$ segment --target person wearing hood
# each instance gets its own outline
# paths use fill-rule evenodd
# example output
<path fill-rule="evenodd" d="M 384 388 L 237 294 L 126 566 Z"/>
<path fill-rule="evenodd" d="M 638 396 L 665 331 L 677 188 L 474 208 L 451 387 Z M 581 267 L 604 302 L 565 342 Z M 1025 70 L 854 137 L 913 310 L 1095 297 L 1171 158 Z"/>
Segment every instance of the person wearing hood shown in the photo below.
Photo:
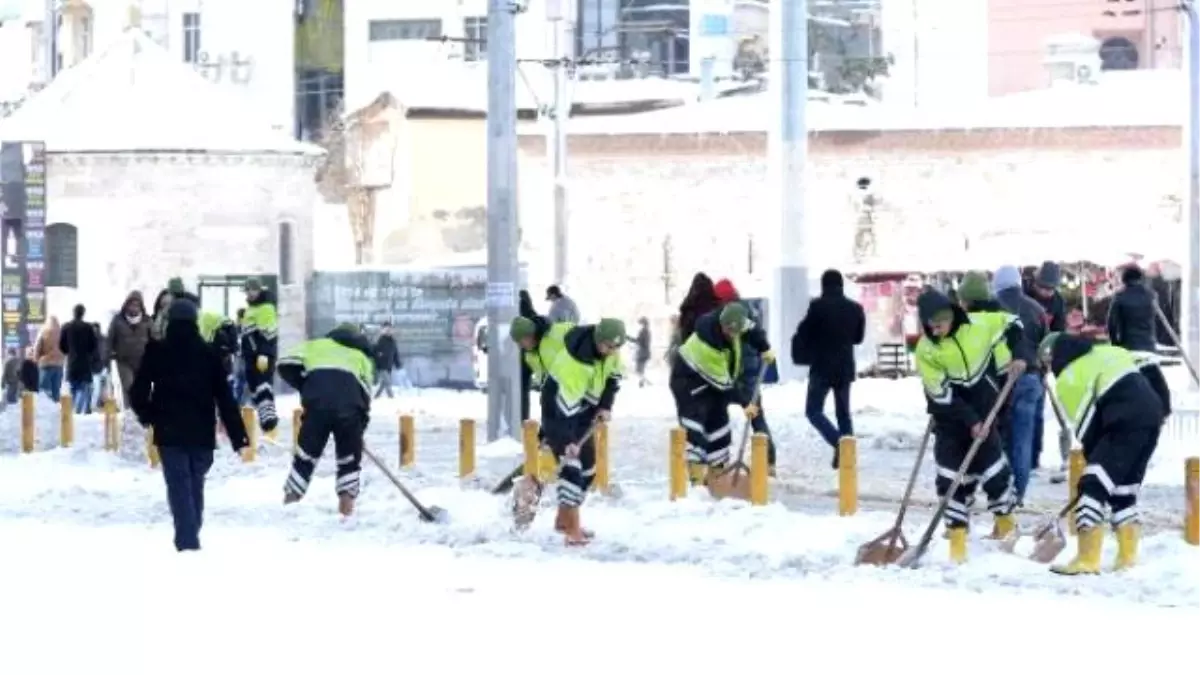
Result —
<path fill-rule="evenodd" d="M 1019 375 L 1014 384 L 1010 397 L 997 421 L 997 430 L 1002 441 L 1002 447 L 1012 470 L 1015 498 L 1018 506 L 1022 504 L 1030 480 L 1035 414 L 1034 409 L 1043 406 L 1043 394 L 1040 376 L 1035 363 L 1031 361 L 1027 370 Z M 1017 312 L 1008 311 L 998 300 L 992 297 L 987 278 L 982 272 L 967 272 L 960 284 L 958 291 L 960 302 L 970 318 L 982 313 L 1001 313 L 1017 317 L 1020 321 L 1023 341 L 1030 353 L 1040 341 L 1032 339 L 1023 319 Z"/>
<path fill-rule="evenodd" d="M 1058 332 L 1065 331 L 1067 327 L 1067 310 L 1065 301 L 1058 289 L 1062 282 L 1060 265 L 1051 261 L 1044 261 L 1040 267 L 1033 281 L 1032 287 L 1033 297 L 1045 309 L 1044 322 L 1044 328 L 1051 332 Z"/>
<path fill-rule="evenodd" d="M 967 556 L 967 528 L 969 524 L 969 505 L 979 482 L 988 499 L 988 508 L 994 516 L 993 538 L 1006 538 L 1015 531 L 1016 523 L 1012 513 L 1015 506 L 1011 470 L 1002 450 L 995 429 L 983 426 L 987 417 L 997 402 L 1001 376 L 1019 377 L 1034 359 L 1033 350 L 1026 341 L 1018 317 L 1004 312 L 984 311 L 969 314 L 938 290 L 928 289 L 917 298 L 917 309 L 923 332 L 915 347 L 915 359 L 934 426 L 934 457 L 937 467 L 935 486 L 939 498 L 948 498 L 945 516 L 952 562 L 963 563 Z M 947 494 L 974 440 L 981 443 L 960 485 L 953 494 Z"/>
<path fill-rule="evenodd" d="M 841 437 L 854 436 L 850 402 L 851 387 L 856 377 L 855 347 L 863 342 L 865 335 L 865 314 L 861 305 L 845 296 L 843 276 L 837 269 L 828 269 L 821 276 L 821 295 L 811 302 L 792 339 L 791 356 L 795 364 L 810 366 L 805 407 L 807 420 L 832 450 L 832 468 L 837 469 L 839 465 L 838 446 Z M 825 403 L 831 392 L 833 396 L 836 426 L 824 415 Z"/>
<path fill-rule="evenodd" d="M 695 330 L 679 348 L 671 370 L 669 384 L 675 403 L 680 426 L 686 431 L 689 478 L 693 484 L 706 484 L 715 497 L 727 496 L 728 484 L 719 481 L 730 460 L 732 428 L 727 407 L 731 404 L 741 405 L 748 421 L 759 415 L 759 408 L 751 393 L 738 385 L 744 372 L 742 344 L 748 344 L 769 364 L 775 360 L 765 333 L 751 321 L 749 309 L 739 301 L 699 317 L 695 324 Z"/>
<path fill-rule="evenodd" d="M 521 395 L 520 404 L 522 421 L 530 419 L 531 407 L 530 397 L 534 385 L 533 374 L 525 360 L 522 360 L 520 368 L 520 378 Z M 527 318 L 536 321 L 546 321 L 537 312 L 530 293 L 525 289 L 521 289 L 518 294 L 518 316 Z M 486 355 L 486 339 L 484 344 L 480 350 Z"/>
<path fill-rule="evenodd" d="M 1076 557 L 1065 565 L 1050 568 L 1056 573 L 1070 575 L 1099 573 L 1104 534 L 1103 529 L 1106 508 L 1111 510 L 1111 520 L 1118 542 L 1117 571 L 1136 565 L 1140 535 L 1137 495 L 1156 446 L 1165 417 L 1164 402 L 1169 400 L 1169 392 L 1159 390 L 1141 373 L 1136 355 L 1120 347 L 1096 344 L 1086 338 L 1054 332 L 1044 339 L 1038 350 L 1039 357 L 1056 376 L 1055 390 L 1069 420 L 1074 420 L 1074 433 L 1082 446 L 1086 467 L 1078 483 L 1078 497 L 1074 505 L 1078 549 Z"/>
<path fill-rule="evenodd" d="M 246 362 L 246 380 L 252 403 L 256 409 L 260 427 L 266 436 L 273 441 L 276 437 L 278 421 L 273 386 L 276 360 L 278 356 L 278 325 L 276 301 L 270 290 L 265 288 L 260 279 L 252 277 L 246 280 L 244 287 L 247 305 L 241 327 L 241 343 L 242 355 Z"/>
<path fill-rule="evenodd" d="M 1008 426 L 1006 450 L 1014 466 L 1018 503 L 1023 500 L 1031 471 L 1039 468 L 1044 433 L 1045 390 L 1041 368 L 1035 364 L 1019 378 L 1013 389 L 1011 413 Z M 1029 345 L 1038 345 L 1047 333 L 1045 311 L 1041 305 L 1023 292 L 1020 270 L 1015 266 L 999 266 L 992 279 L 996 298 L 1005 311 L 1018 316 Z M 1070 447 L 1069 434 L 1063 432 L 1060 436 L 1060 459 L 1065 463 Z"/>
<path fill-rule="evenodd" d="M 281 378 L 299 392 L 303 415 L 296 453 L 284 487 L 284 505 L 301 501 L 309 489 L 315 469 L 331 436 L 334 440 L 336 459 L 336 489 L 339 513 L 345 518 L 353 514 L 360 489 L 360 475 L 365 433 L 368 426 L 375 370 L 372 348 L 366 337 L 353 324 L 340 324 L 324 337 L 302 343 L 278 361 L 278 371 Z"/>
<path fill-rule="evenodd" d="M 741 396 L 746 399 L 751 398 L 755 389 L 759 371 L 764 366 L 757 350 L 743 342 L 742 347 L 742 373 L 737 385 L 742 391 Z M 777 449 L 770 427 L 766 419 L 761 396 L 757 400 L 758 413 L 750 421 L 752 432 L 764 434 L 768 439 L 768 474 L 773 477 L 776 475 Z M 722 308 L 733 302 L 741 303 L 740 293 L 729 279 L 720 279 L 714 286 L 714 292 Z M 750 321 L 756 325 L 762 325 L 761 319 L 750 306 L 742 303 L 748 311 Z"/>
<path fill-rule="evenodd" d="M 175 300 L 166 312 L 166 330 L 162 339 L 149 344 L 130 390 L 130 406 L 142 426 L 152 428 L 154 443 L 158 447 L 168 500 L 174 523 L 176 550 L 183 551 L 200 549 L 199 533 L 203 522 L 205 479 L 212 465 L 216 441 L 216 424 L 219 417 L 235 450 L 242 453 L 249 442 L 238 408 L 227 385 L 220 360 L 200 335 L 197 324 L 198 308 L 190 300 Z"/>
<path fill-rule="evenodd" d="M 547 328 L 539 341 L 536 336 L 537 326 L 526 317 L 520 317 L 511 324 L 510 336 L 528 354 L 537 340 L 536 358 L 544 369 L 541 391 L 542 427 L 544 441 L 550 448 L 558 462 L 556 492 L 558 507 L 554 529 L 564 536 L 564 543 L 569 546 L 587 545 L 594 534 L 581 526 L 580 509 L 596 473 L 596 453 L 591 429 L 599 421 L 609 421 L 622 376 L 620 349 L 626 338 L 625 324 L 618 319 L 606 318 L 593 325 L 574 325 L 559 322 Z M 514 515 L 520 528 L 529 525 L 541 490 L 535 481 L 526 480 L 514 486 Z"/>
<path fill-rule="evenodd" d="M 151 338 L 151 320 L 147 314 L 142 294 L 136 290 L 129 293 L 117 314 L 112 317 L 107 334 L 107 353 L 115 364 L 123 399 L 128 403 L 131 386 Z"/>
<path fill-rule="evenodd" d="M 521 364 L 523 369 L 529 373 L 529 387 L 542 390 L 548 367 L 565 347 L 565 337 L 575 325 L 568 323 L 551 324 L 546 318 L 535 313 L 530 316 L 517 316 L 510 325 L 509 336 L 521 351 Z M 545 430 L 542 424 L 538 428 L 539 454 L 539 475 L 531 477 L 537 497 L 530 503 L 514 502 L 514 512 L 520 524 L 527 524 L 533 515 L 532 508 L 540 497 L 543 487 L 540 477 L 557 473 L 557 459 L 545 442 Z M 555 413 L 545 407 L 554 403 L 541 396 L 540 419 L 545 420 Z"/>

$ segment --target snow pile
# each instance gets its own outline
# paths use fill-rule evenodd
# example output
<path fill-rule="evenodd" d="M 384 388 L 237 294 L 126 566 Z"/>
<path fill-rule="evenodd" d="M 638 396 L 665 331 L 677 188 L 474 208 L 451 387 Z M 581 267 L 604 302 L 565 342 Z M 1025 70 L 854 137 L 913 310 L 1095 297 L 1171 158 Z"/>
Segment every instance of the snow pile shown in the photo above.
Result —
<path fill-rule="evenodd" d="M 60 406 L 46 396 L 37 394 L 34 398 L 35 404 L 35 450 L 43 450 L 59 446 Z M 16 404 L 8 405 L 0 413 L 0 452 L 21 452 L 21 402 Z M 79 420 L 77 416 L 76 428 L 78 433 Z"/>

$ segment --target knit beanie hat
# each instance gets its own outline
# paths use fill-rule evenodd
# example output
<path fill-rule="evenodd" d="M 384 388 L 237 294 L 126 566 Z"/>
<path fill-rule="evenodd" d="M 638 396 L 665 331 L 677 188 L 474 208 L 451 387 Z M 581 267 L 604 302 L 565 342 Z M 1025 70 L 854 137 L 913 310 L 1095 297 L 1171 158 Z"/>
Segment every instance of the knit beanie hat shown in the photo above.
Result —
<path fill-rule="evenodd" d="M 988 280 L 983 273 L 971 271 L 967 273 L 964 277 L 958 289 L 958 297 L 964 302 L 978 302 L 986 300 L 991 297 Z"/>
<path fill-rule="evenodd" d="M 997 292 L 1011 288 L 1019 288 L 1022 282 L 1020 270 L 1016 266 L 1010 265 L 1005 265 L 998 268 L 995 272 L 993 278 L 993 289 Z"/>
<path fill-rule="evenodd" d="M 176 299 L 169 306 L 167 312 L 167 317 L 168 321 L 186 321 L 195 322 L 198 320 L 199 312 L 198 308 L 192 301 L 185 299 Z"/>
<path fill-rule="evenodd" d="M 717 299 L 722 303 L 727 303 L 735 301 L 739 299 L 739 295 L 736 289 L 730 280 L 726 279 L 722 279 L 714 284 L 714 293 Z"/>
<path fill-rule="evenodd" d="M 168 292 L 173 295 L 180 295 L 186 291 L 184 283 L 180 277 L 174 277 L 168 280 L 167 287 L 166 286 Z"/>
<path fill-rule="evenodd" d="M 594 336 L 596 344 L 609 344 L 615 346 L 621 346 L 624 342 L 626 338 L 626 329 L 622 320 L 611 318 L 604 318 L 599 321 L 594 330 Z"/>
<path fill-rule="evenodd" d="M 536 332 L 536 324 L 529 318 L 522 316 L 518 316 L 510 323 L 509 332 L 510 339 L 514 342 L 518 342 L 526 338 L 533 337 Z"/>
<path fill-rule="evenodd" d="M 749 321 L 749 313 L 746 307 L 742 304 L 738 302 L 733 302 L 725 306 L 721 311 L 719 317 L 719 322 L 722 327 L 740 333 L 744 331 Z"/>

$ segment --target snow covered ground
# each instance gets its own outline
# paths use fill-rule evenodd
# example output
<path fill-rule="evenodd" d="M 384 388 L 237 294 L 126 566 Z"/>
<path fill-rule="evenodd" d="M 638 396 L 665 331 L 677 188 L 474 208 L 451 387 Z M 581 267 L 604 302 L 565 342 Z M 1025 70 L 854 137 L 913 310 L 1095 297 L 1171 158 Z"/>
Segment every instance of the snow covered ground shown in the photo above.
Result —
<path fill-rule="evenodd" d="M 253 465 L 221 451 L 210 478 L 202 554 L 174 554 L 161 477 L 145 463 L 140 447 L 104 454 L 98 416 L 77 420 L 76 448 L 55 450 L 57 410 L 47 402 L 39 406 L 39 452 L 19 455 L 16 409 L 0 413 L 0 672 L 63 673 L 104 663 L 137 673 L 163 670 L 165 649 L 199 645 L 194 661 L 170 660 L 173 672 L 210 672 L 216 667 L 305 673 L 360 666 L 431 673 L 547 667 L 559 654 L 582 673 L 679 668 L 708 673 L 738 668 L 860 663 L 866 645 L 899 672 L 926 670 L 941 659 L 987 654 L 989 639 L 1004 644 L 993 663 L 972 668 L 1007 673 L 1024 658 L 1036 658 L 1040 672 L 1079 663 L 1078 617 L 1083 613 L 1106 635 L 1118 629 L 1135 650 L 1104 650 L 1105 665 L 1151 665 L 1168 658 L 1200 619 L 1200 550 L 1181 539 L 1183 456 L 1196 453 L 1196 414 L 1180 414 L 1160 448 L 1143 494 L 1148 518 L 1142 565 L 1129 573 L 1082 579 L 1059 578 L 1033 562 L 997 551 L 976 534 L 967 566 L 948 566 L 944 542 L 936 538 L 921 570 L 854 568 L 854 549 L 889 527 L 925 423 L 916 381 L 866 380 L 854 389 L 863 500 L 858 516 L 837 518 L 828 453 L 803 419 L 803 388 L 789 385 L 767 389 L 764 405 L 780 446 L 780 479 L 773 487 L 774 504 L 761 508 L 694 495 L 675 504 L 666 499 L 666 444 L 674 413 L 663 386 L 622 391 L 610 437 L 613 477 L 622 494 L 593 497 L 583 515 L 600 538 L 585 550 L 565 550 L 544 513 L 526 534 L 512 535 L 505 502 L 485 489 L 517 464 L 519 448 L 509 441 L 480 447 L 477 477 L 459 483 L 457 469 L 457 419 L 471 416 L 483 423 L 486 399 L 476 392 L 422 391 L 377 404 L 367 442 L 395 467 L 399 412 L 417 415 L 417 468 L 401 473 L 423 499 L 451 512 L 448 525 L 423 525 L 381 473 L 367 466 L 358 516 L 343 524 L 336 515 L 329 457 L 305 502 L 285 510 L 279 503 L 288 460 L 286 448 L 268 448 Z M 1065 501 L 1065 488 L 1039 474 L 1022 518 L 1029 526 Z M 956 642 L 936 623 L 965 615 L 975 620 L 970 639 Z M 927 460 L 917 495 L 919 504 L 932 503 L 932 469 Z M 906 531 L 914 540 L 930 514 L 927 505 L 911 513 Z M 728 625 L 735 642 L 723 646 L 710 639 L 714 624 Z M 1056 463 L 1056 425 L 1048 417 L 1046 461 Z"/>

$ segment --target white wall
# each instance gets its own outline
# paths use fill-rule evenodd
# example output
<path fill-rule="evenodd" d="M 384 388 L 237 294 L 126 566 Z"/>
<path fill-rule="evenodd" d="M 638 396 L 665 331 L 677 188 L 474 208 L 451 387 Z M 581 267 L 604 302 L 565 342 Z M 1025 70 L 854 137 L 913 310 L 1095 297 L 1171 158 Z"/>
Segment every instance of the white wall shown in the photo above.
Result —
<path fill-rule="evenodd" d="M 881 5 L 883 50 L 895 58 L 884 92 L 884 101 L 890 104 L 936 107 L 974 102 L 988 98 L 988 40 L 987 3 L 961 0 L 889 0 Z"/>
<path fill-rule="evenodd" d="M 444 35 L 448 37 L 463 37 L 463 19 L 470 17 L 487 17 L 488 0 L 423 0 L 419 2 L 400 2 L 396 0 L 350 0 L 346 4 L 344 16 L 345 93 L 347 102 L 367 102 L 380 92 L 370 90 L 380 78 L 369 74 L 375 69 L 418 67 L 421 62 L 461 62 L 463 43 L 442 43 L 419 41 L 369 42 L 369 23 L 373 20 L 404 19 L 441 19 Z M 527 10 L 517 16 L 517 57 L 523 59 L 551 58 L 551 32 L 546 17 L 546 0 L 527 0 Z"/>
<path fill-rule="evenodd" d="M 294 0 L 140 0 L 142 12 L 142 28 L 173 54 L 183 61 L 183 13 L 198 11 L 201 15 L 201 48 L 215 60 L 235 52 L 251 61 L 248 82 L 242 84 L 230 82 L 228 77 L 221 78 L 221 85 L 236 89 L 276 127 L 290 134 L 294 126 Z M 117 38 L 129 24 L 129 7 L 139 0 L 87 0 L 93 11 L 93 51 L 100 50 Z M 9 64 L 3 60 L 5 55 L 23 53 L 26 60 L 31 61 L 32 30 L 24 27 L 24 46 L 18 49 L 7 44 L 14 39 L 6 29 L 0 29 L 0 62 L 5 72 L 0 85 L 12 77 Z M 24 72 L 26 62 L 22 61 L 10 66 Z M 30 62 L 31 78 L 34 67 Z"/>

